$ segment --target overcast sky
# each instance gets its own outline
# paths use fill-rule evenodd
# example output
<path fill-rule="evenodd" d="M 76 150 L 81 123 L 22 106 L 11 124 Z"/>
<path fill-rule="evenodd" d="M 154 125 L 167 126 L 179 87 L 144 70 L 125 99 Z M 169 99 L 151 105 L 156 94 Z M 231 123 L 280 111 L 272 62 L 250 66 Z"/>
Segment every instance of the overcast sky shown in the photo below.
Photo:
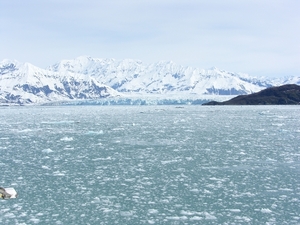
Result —
<path fill-rule="evenodd" d="M 21 62 L 29 62 L 43 69 L 63 59 L 72 59 L 82 55 L 87 55 L 98 58 L 114 58 L 118 60 L 128 58 L 142 60 L 145 64 L 152 63 L 162 60 L 172 61 L 177 64 L 207 69 L 214 66 L 224 70 L 247 73 L 253 76 L 281 76 L 300 75 L 300 0 L 294 0 L 25 0 L 0 0 L 0 59 L 15 59 Z"/>

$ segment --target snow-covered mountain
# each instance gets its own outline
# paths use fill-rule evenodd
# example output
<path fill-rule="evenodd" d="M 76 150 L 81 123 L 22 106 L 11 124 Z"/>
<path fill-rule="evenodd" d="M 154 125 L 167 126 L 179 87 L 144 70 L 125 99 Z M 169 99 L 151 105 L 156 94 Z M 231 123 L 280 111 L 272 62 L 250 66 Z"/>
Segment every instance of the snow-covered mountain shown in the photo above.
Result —
<path fill-rule="evenodd" d="M 105 85 L 100 83 L 92 77 L 86 75 L 73 73 L 67 71 L 63 73 L 41 69 L 29 63 L 20 63 L 16 61 L 4 60 L 0 64 L 0 103 L 14 103 L 19 104 L 42 103 L 49 101 L 56 101 L 76 99 L 95 99 L 103 97 L 114 96 L 120 95 L 117 91 Z"/>
<path fill-rule="evenodd" d="M 77 99 L 93 99 L 118 96 L 131 94 L 139 94 L 139 96 L 150 95 L 172 96 L 187 95 L 199 96 L 204 95 L 231 95 L 248 94 L 259 91 L 267 87 L 289 83 L 300 84 L 300 77 L 294 77 L 270 80 L 261 78 L 252 77 L 246 74 L 238 73 L 233 73 L 213 68 L 207 70 L 177 65 L 172 62 L 167 62 L 163 61 L 145 66 L 141 61 L 129 59 L 121 60 L 93 58 L 86 56 L 82 56 L 72 60 L 63 60 L 45 69 L 38 68 L 28 63 L 20 63 L 16 61 L 4 60 L 0 63 L 0 102 L 31 103 L 41 103 L 47 101 L 55 101 Z"/>
<path fill-rule="evenodd" d="M 170 93 L 192 93 L 201 95 L 206 94 L 218 94 L 227 95 L 246 94 L 258 91 L 266 87 L 271 86 L 271 82 L 255 79 L 250 77 L 245 74 L 231 73 L 214 68 L 207 70 L 177 65 L 172 62 L 166 62 L 162 61 L 154 64 L 145 65 L 140 61 L 128 59 L 117 61 L 113 59 L 100 59 L 82 56 L 72 60 L 64 60 L 50 67 L 49 70 L 56 72 L 70 72 L 88 75 L 120 92 L 128 92 L 151 93 L 163 94 Z"/>

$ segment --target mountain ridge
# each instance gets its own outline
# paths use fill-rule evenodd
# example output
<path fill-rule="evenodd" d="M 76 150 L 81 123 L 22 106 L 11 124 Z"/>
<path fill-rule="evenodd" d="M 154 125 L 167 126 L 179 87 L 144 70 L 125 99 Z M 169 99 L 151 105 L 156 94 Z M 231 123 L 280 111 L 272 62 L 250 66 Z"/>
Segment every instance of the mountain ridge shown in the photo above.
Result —
<path fill-rule="evenodd" d="M 269 79 L 252 77 L 244 73 L 235 73 L 222 70 L 215 67 L 207 70 L 178 65 L 171 61 L 161 61 L 154 63 L 145 65 L 141 60 L 126 59 L 122 60 L 95 58 L 88 56 L 81 56 L 71 60 L 62 60 L 46 69 L 42 69 L 29 63 L 21 63 L 15 60 L 4 60 L 0 62 L 0 103 L 33 104 L 62 100 L 83 99 L 92 99 L 123 96 L 129 94 L 136 93 L 141 95 L 146 94 L 157 94 L 163 96 L 171 94 L 176 95 L 234 95 L 254 93 L 277 84 L 284 84 L 288 82 L 300 83 L 300 77 L 290 77 L 286 79 Z"/>
<path fill-rule="evenodd" d="M 82 65 L 82 60 L 86 60 L 84 58 L 80 57 L 73 60 L 68 60 L 64 66 L 65 61 L 50 67 L 52 71 L 67 71 L 79 73 L 88 74 L 107 85 L 121 92 L 133 92 L 156 93 L 165 93 L 177 91 L 182 92 L 181 91 L 199 94 L 219 94 L 219 90 L 222 90 L 222 94 L 233 94 L 253 92 L 260 90 L 256 85 L 248 84 L 248 81 L 242 80 L 237 76 L 231 76 L 236 75 L 215 68 L 212 70 L 207 70 L 177 65 L 171 61 L 161 61 L 157 63 L 147 65 L 143 65 L 141 61 L 127 60 L 118 61 L 110 59 L 108 64 L 103 63 L 103 59 L 90 60 L 88 66 L 84 67 L 76 68 L 77 65 Z M 231 79 L 231 88 L 227 88 L 226 80 Z M 223 79 L 222 82 L 215 80 L 218 79 Z M 228 91 L 225 93 L 226 87 Z"/>

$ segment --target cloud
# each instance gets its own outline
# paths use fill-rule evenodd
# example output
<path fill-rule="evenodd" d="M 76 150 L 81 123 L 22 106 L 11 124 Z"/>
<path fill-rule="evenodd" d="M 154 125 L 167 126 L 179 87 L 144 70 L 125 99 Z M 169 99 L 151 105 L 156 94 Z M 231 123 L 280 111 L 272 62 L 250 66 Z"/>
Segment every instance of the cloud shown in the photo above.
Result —
<path fill-rule="evenodd" d="M 172 60 L 179 64 L 203 68 L 214 66 L 227 70 L 244 72 L 256 75 L 274 74 L 278 73 L 284 75 L 300 75 L 300 48 L 299 44 L 300 34 L 297 28 L 300 24 L 299 1 L 291 0 L 282 1 L 276 0 L 267 0 L 263 1 L 253 0 L 195 1 L 191 0 L 162 0 L 140 1 L 134 0 L 122 1 L 118 0 L 104 1 L 88 0 L 84 1 L 74 0 L 56 0 L 42 1 L 34 0 L 20 1 L 12 0 L 0 2 L 1 9 L 0 20 L 2 28 L 0 32 L 0 58 L 11 58 L 23 61 L 29 61 L 38 66 L 45 67 L 59 60 L 66 58 L 72 58 L 82 55 L 105 58 L 134 58 L 149 63 L 161 60 Z"/>

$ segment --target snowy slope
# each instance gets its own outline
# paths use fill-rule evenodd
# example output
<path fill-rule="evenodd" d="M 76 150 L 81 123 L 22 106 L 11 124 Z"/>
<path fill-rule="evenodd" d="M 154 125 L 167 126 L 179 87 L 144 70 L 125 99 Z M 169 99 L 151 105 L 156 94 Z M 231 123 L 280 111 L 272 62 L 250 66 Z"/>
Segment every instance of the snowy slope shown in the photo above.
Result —
<path fill-rule="evenodd" d="M 112 59 L 103 59 L 93 58 L 85 56 L 81 56 L 73 60 L 64 60 L 48 68 L 50 71 L 63 72 L 67 71 L 89 75 L 101 82 L 121 92 L 157 93 L 177 93 L 214 94 L 247 94 L 259 91 L 271 85 L 268 81 L 251 78 L 244 74 L 232 73 L 214 68 L 207 70 L 189 67 L 184 67 L 171 62 L 166 62 L 162 61 L 154 64 L 144 65 L 141 61 L 128 59 L 120 61 Z"/>
<path fill-rule="evenodd" d="M 124 95 L 129 98 L 135 95 L 140 97 L 154 95 L 163 98 L 167 96 L 185 96 L 185 98 L 190 98 L 190 96 L 213 95 L 217 96 L 226 95 L 233 95 L 248 94 L 259 91 L 268 87 L 281 85 L 291 83 L 300 84 L 300 77 L 292 77 L 269 80 L 261 78 L 251 77 L 250 75 L 241 73 L 234 73 L 214 68 L 206 70 L 178 65 L 171 61 L 162 61 L 147 65 L 138 60 L 129 59 L 121 60 L 94 58 L 87 56 L 81 56 L 71 60 L 63 60 L 53 65 L 46 69 L 39 68 L 29 63 L 21 63 L 11 60 L 3 60 L 0 64 L 0 103 L 9 103 L 14 102 L 18 104 L 25 103 L 37 103 L 57 101 L 64 101 L 82 99 L 94 99 Z"/>
<path fill-rule="evenodd" d="M 0 64 L 0 102 L 3 103 L 13 103 L 12 102 L 20 104 L 33 103 L 39 103 L 47 101 L 52 101 L 76 99 L 91 99 L 119 95 L 119 93 L 106 85 L 101 84 L 93 78 L 85 75 L 72 73 L 67 71 L 63 73 L 41 69 L 29 63 L 20 63 L 16 61 L 4 60 Z"/>

